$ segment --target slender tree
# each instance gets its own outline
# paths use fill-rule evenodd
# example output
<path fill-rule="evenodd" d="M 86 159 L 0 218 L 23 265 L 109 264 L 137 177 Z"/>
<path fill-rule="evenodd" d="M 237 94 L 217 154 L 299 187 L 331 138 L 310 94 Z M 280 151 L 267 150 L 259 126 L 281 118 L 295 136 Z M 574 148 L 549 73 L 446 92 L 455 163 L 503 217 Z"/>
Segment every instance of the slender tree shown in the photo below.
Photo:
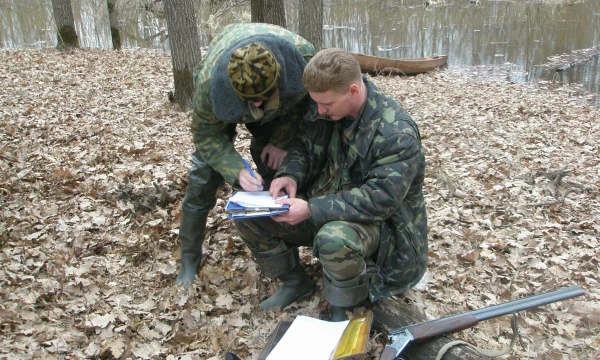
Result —
<path fill-rule="evenodd" d="M 281 26 L 285 28 L 286 24 L 285 9 L 283 0 L 251 0 L 251 22 L 260 22 L 273 24 Z"/>
<path fill-rule="evenodd" d="M 118 14 L 117 10 L 116 5 L 117 0 L 107 0 L 107 5 L 108 9 L 110 26 L 111 30 L 111 34 L 113 47 L 114 50 L 121 50 L 121 36 L 118 21 Z"/>
<path fill-rule="evenodd" d="M 193 70 L 196 64 L 201 61 L 200 41 L 196 21 L 196 14 L 193 0 L 164 0 L 165 10 L 173 68 L 174 84 L 175 90 L 173 96 L 173 100 L 179 104 L 183 109 L 189 108 L 194 94 L 193 79 Z"/>
<path fill-rule="evenodd" d="M 70 0 L 52 0 L 52 4 L 55 22 L 57 30 L 57 37 L 58 43 L 57 47 L 60 49 L 70 49 L 79 47 L 79 40 L 76 32 L 72 8 Z"/>
<path fill-rule="evenodd" d="M 317 52 L 322 48 L 323 36 L 323 0 L 299 0 L 299 35 L 303 37 L 313 44 Z"/>

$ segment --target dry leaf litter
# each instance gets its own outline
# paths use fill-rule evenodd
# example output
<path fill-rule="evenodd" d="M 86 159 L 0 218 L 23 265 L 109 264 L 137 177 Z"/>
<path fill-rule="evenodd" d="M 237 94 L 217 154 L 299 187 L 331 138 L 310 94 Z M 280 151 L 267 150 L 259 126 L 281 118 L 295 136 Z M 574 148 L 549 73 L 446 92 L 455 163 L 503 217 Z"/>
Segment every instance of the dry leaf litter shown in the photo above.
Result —
<path fill-rule="evenodd" d="M 79 50 L 65 53 L 51 50 L 0 51 L 0 300 L 0 357 L 15 359 L 112 358 L 221 359 L 227 350 L 245 359 L 256 358 L 277 321 L 293 319 L 297 314 L 327 318 L 327 305 L 320 297 L 320 267 L 305 248 L 301 257 L 317 284 L 314 298 L 280 311 L 262 312 L 257 304 L 278 285 L 263 277 L 222 208 L 231 188 L 224 186 L 210 218 L 205 246 L 206 260 L 195 285 L 188 290 L 174 286 L 179 254 L 177 233 L 192 144 L 189 128 L 190 116 L 166 100 L 172 86 L 171 59 L 166 55 L 148 51 Z M 423 283 L 402 297 L 430 319 L 472 310 L 564 286 L 580 284 L 587 290 L 585 296 L 520 313 L 521 342 L 506 359 L 591 359 L 600 357 L 599 246 L 599 112 L 590 104 L 591 96 L 577 86 L 559 87 L 551 83 L 512 84 L 475 69 L 470 72 L 438 72 L 412 77 L 373 77 L 374 81 L 403 104 L 419 125 L 427 158 L 425 191 L 429 218 L 430 266 Z M 481 322 L 477 327 L 457 333 L 455 337 L 494 349 L 510 343 L 509 317 Z M 241 130 L 235 146 L 247 155 L 249 135 Z M 376 359 L 382 349 L 381 336 L 373 336 L 370 356 Z"/>

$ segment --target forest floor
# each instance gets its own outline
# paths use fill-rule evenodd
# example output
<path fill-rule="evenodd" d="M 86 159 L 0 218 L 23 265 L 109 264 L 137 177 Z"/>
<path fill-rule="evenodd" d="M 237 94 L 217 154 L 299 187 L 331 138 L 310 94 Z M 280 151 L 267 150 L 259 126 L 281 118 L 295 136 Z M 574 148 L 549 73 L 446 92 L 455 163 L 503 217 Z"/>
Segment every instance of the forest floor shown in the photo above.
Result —
<path fill-rule="evenodd" d="M 206 260 L 195 285 L 186 290 L 173 284 L 178 269 L 178 227 L 192 145 L 189 129 L 190 115 L 166 99 L 172 87 L 171 57 L 155 52 L 86 50 L 61 52 L 51 49 L 0 52 L 0 357 L 14 359 L 112 358 L 221 359 L 227 350 L 245 359 L 256 358 L 277 321 L 293 319 L 298 314 L 328 319 L 327 304 L 320 298 L 320 267 L 308 249 L 302 249 L 302 259 L 316 283 L 315 297 L 280 311 L 261 312 L 258 303 L 278 286 L 261 275 L 223 209 L 230 188 L 225 186 L 210 217 L 205 245 Z M 373 77 L 376 84 L 399 100 L 419 124 L 428 163 L 425 190 L 429 221 L 430 265 L 422 283 L 401 297 L 430 319 L 463 312 L 579 283 L 587 294 L 519 314 L 521 340 L 506 359 L 600 359 L 599 235 L 600 115 L 583 88 L 549 83 L 515 84 L 474 71 L 455 73 L 438 72 L 412 77 Z M 510 325 L 508 316 L 483 322 L 454 336 L 487 348 L 499 348 L 510 343 Z M 381 337 L 372 333 L 370 356 L 375 360 L 382 350 Z M 249 137 L 243 130 L 235 143 L 240 152 L 248 154 Z"/>

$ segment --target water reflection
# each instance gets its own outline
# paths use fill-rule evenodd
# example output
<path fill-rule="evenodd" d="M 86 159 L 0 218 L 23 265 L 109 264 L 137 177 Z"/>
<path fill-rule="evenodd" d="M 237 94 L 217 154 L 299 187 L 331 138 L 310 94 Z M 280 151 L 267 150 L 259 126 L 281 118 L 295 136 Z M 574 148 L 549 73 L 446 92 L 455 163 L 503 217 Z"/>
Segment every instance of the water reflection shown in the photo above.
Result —
<path fill-rule="evenodd" d="M 582 1 L 577 3 L 548 5 L 537 2 L 513 1 L 478 1 L 479 5 L 471 5 L 472 1 L 429 1 L 440 5 L 425 6 L 423 1 L 383 0 L 366 2 L 359 0 L 335 0 L 325 11 L 324 18 L 327 25 L 324 31 L 324 44 L 329 47 L 336 46 L 351 51 L 392 58 L 413 58 L 439 54 L 449 54 L 448 70 L 485 65 L 487 74 L 500 75 L 517 82 L 539 79 L 558 81 L 562 83 L 582 83 L 592 92 L 598 94 L 600 90 L 600 10 L 597 0 Z M 540 67 L 551 56 L 596 46 L 596 55 L 584 65 L 574 67 L 556 74 L 555 68 L 547 69 Z"/>
<path fill-rule="evenodd" d="M 0 43 L 2 47 L 13 48 L 24 48 L 22 47 L 37 48 L 46 47 L 48 42 L 52 42 L 52 38 L 55 38 L 54 26 L 54 22 L 51 11 L 49 11 L 44 1 L 35 1 L 28 2 L 16 0 L 8 0 L 0 3 Z M 56 44 L 56 40 L 54 40 L 54 45 Z M 42 5 L 41 9 L 37 8 Z"/>
<path fill-rule="evenodd" d="M 540 67 L 551 56 L 597 46 L 600 53 L 600 13 L 599 0 L 591 0 L 547 5 L 536 1 L 456 0 L 331 0 L 324 5 L 324 47 L 342 47 L 349 51 L 394 58 L 412 58 L 440 54 L 449 54 L 448 71 L 475 66 L 485 67 L 483 72 L 504 77 L 514 82 L 533 81 L 539 79 L 563 83 L 580 82 L 597 95 L 600 91 L 600 56 L 596 55 L 584 64 L 557 73 L 555 68 L 547 69 Z M 32 47 L 51 47 L 56 45 L 56 41 L 50 0 L 1 0 L 0 5 L 0 40 L 3 47 L 13 48 Z M 168 50 L 166 26 L 159 3 L 149 7 L 150 0 L 117 1 L 124 47 L 141 47 Z M 82 47 L 112 48 L 106 0 L 72 1 L 77 30 Z M 243 17 L 249 11 L 246 6 L 226 10 L 223 16 L 209 20 L 210 11 L 205 8 L 199 10 L 197 16 L 200 24 L 201 44 L 207 45 L 212 31 Z M 286 0 L 286 9 L 290 30 L 297 31 L 297 0 Z"/>

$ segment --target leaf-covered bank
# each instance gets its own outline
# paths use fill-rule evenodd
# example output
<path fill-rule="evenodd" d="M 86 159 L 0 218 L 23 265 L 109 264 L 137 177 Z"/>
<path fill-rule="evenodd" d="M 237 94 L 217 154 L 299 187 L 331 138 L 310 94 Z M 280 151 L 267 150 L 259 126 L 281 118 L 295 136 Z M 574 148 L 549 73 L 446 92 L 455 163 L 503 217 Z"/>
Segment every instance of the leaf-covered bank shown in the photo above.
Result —
<path fill-rule="evenodd" d="M 177 228 L 192 144 L 188 126 L 191 114 L 179 111 L 166 97 L 173 84 L 169 57 L 155 52 L 83 50 L 62 53 L 50 49 L 33 51 L 0 51 L 0 333 L 0 356 L 12 358 L 157 358 L 222 359 L 225 351 L 232 351 L 244 358 L 255 358 L 277 321 L 299 314 L 327 318 L 327 306 L 319 297 L 320 264 L 304 249 L 302 258 L 318 285 L 313 299 L 281 311 L 263 313 L 257 304 L 277 286 L 263 277 L 223 211 L 226 186 L 209 220 L 205 262 L 197 284 L 187 291 L 174 285 L 178 257 Z M 520 314 L 521 342 L 507 358 L 590 359 L 600 357 L 599 246 L 599 111 L 589 106 L 589 96 L 576 87 L 553 88 L 553 84 L 512 84 L 471 73 L 436 73 L 409 78 L 374 77 L 376 84 L 399 99 L 419 124 L 427 158 L 426 198 L 429 218 L 430 266 L 423 284 L 403 297 L 432 319 L 574 284 L 585 287 L 587 295 Z M 509 343 L 509 318 L 493 319 L 456 335 L 462 339 L 496 349 Z M 241 152 L 248 152 L 249 137 L 241 130 L 236 145 Z M 371 353 L 375 359 L 382 347 L 375 338 Z"/>

